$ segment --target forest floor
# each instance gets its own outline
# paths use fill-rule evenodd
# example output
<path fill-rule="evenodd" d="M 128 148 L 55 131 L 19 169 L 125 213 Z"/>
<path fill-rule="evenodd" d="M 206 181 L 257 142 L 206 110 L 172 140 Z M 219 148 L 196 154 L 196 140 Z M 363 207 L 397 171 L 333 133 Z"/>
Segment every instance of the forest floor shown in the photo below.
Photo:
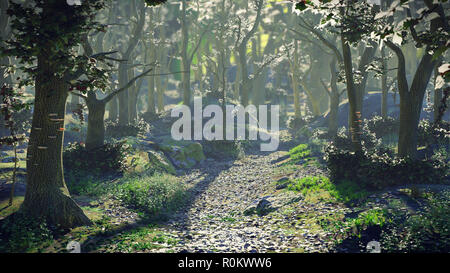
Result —
<path fill-rule="evenodd" d="M 450 200 L 450 185 L 407 185 L 375 192 L 361 191 L 351 193 L 354 202 L 348 202 L 349 193 L 341 189 L 330 187 L 326 167 L 319 156 L 308 156 L 295 164 L 289 164 L 289 151 L 293 143 L 282 143 L 278 152 L 264 153 L 254 150 L 247 151 L 243 158 L 232 160 L 224 160 L 208 158 L 190 170 L 178 171 L 177 180 L 185 186 L 187 198 L 176 211 L 157 221 L 145 221 L 141 212 L 123 204 L 117 197 L 109 195 L 100 196 L 74 195 L 75 200 L 95 223 L 92 227 L 79 227 L 26 251 L 51 252 L 65 252 L 69 241 L 81 242 L 83 252 L 296 252 L 364 252 L 368 242 L 379 240 L 384 228 L 391 220 L 385 215 L 394 213 L 403 217 L 420 213 L 428 206 L 428 194 L 436 194 Z M 0 219 L 17 209 L 23 199 L 24 184 L 19 182 L 15 206 L 7 208 L 5 190 L 1 190 L 3 198 L 0 207 Z M 313 183 L 307 191 L 302 191 L 300 186 Z"/>

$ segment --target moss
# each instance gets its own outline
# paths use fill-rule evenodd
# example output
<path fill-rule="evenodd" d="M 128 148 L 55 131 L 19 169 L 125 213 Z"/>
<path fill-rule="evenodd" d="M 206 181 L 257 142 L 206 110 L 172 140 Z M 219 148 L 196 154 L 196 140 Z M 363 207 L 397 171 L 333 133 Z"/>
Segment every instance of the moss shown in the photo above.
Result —
<path fill-rule="evenodd" d="M 0 202 L 0 219 L 2 219 L 18 211 L 20 207 L 23 202 L 24 198 L 23 196 L 18 196 L 14 197 L 12 206 L 9 206 L 9 200 L 4 200 Z"/>
<path fill-rule="evenodd" d="M 203 148 L 201 144 L 196 142 L 186 141 L 182 141 L 164 140 L 163 143 L 157 145 L 158 149 L 168 155 L 173 161 L 176 166 L 180 168 L 191 168 L 206 158 L 203 152 Z"/>
<path fill-rule="evenodd" d="M 205 159 L 205 154 L 204 156 L 202 145 L 199 143 L 191 143 L 186 147 L 184 152 L 192 158 L 199 162 Z"/>
<path fill-rule="evenodd" d="M 174 167 L 170 161 L 168 159 L 162 152 L 150 151 L 149 151 L 148 155 L 150 167 L 156 170 L 164 172 L 171 174 L 175 174 L 176 172 Z"/>

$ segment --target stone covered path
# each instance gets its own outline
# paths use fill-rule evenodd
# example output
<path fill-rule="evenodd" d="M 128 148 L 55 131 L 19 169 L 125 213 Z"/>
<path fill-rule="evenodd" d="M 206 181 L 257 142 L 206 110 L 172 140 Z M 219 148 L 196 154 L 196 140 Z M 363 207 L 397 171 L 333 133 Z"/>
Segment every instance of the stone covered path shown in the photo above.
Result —
<path fill-rule="evenodd" d="M 209 159 L 202 163 L 200 167 L 185 175 L 183 179 L 193 196 L 186 208 L 171 217 L 165 231 L 177 237 L 178 243 L 170 250 L 177 252 L 321 252 L 327 252 L 327 246 L 324 242 L 325 233 L 311 231 L 310 223 L 299 221 L 301 215 L 313 213 L 317 215 L 339 209 L 318 204 L 310 205 L 302 202 L 299 194 L 286 191 L 276 191 L 274 183 L 273 172 L 277 160 L 283 156 L 283 152 L 275 152 L 270 154 L 248 155 L 242 160 L 221 162 Z M 263 216 L 255 214 L 246 216 L 243 212 L 250 206 L 259 202 L 264 196 L 269 201 L 271 206 L 275 211 Z M 313 168 L 309 170 L 302 170 L 295 176 L 310 175 L 316 175 L 319 170 Z M 167 248 L 154 251 L 165 252 Z"/>

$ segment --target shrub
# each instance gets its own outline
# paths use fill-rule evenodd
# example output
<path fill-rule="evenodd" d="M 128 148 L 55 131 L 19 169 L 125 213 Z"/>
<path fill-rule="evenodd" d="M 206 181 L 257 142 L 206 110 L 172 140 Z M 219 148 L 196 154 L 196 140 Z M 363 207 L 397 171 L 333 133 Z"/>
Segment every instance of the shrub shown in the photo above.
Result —
<path fill-rule="evenodd" d="M 419 122 L 418 129 L 418 146 L 427 146 L 435 144 L 448 147 L 448 144 L 450 140 L 450 122 L 442 121 L 438 126 L 434 126 L 429 120 L 424 119 Z"/>
<path fill-rule="evenodd" d="M 105 125 L 105 136 L 109 138 L 113 138 L 118 139 L 125 137 L 131 136 L 134 137 L 148 133 L 150 129 L 149 124 L 142 119 L 140 119 L 133 123 L 126 125 L 120 125 L 116 122 L 111 121 L 107 121 Z"/>
<path fill-rule="evenodd" d="M 69 146 L 65 148 L 63 155 L 63 159 L 66 183 L 71 192 L 77 194 L 93 194 L 99 186 L 100 178 L 122 174 L 126 167 L 125 160 L 130 148 L 128 145 L 122 142 L 111 144 L 107 144 L 99 148 L 92 150 L 86 150 L 84 144 L 78 143 L 69 144 Z"/>
<path fill-rule="evenodd" d="M 288 118 L 287 122 L 287 126 L 289 130 L 295 131 L 299 130 L 299 129 L 308 124 L 314 120 L 314 116 L 310 115 L 305 115 L 307 116 L 298 117 L 292 116 Z"/>
<path fill-rule="evenodd" d="M 332 178 L 336 180 L 350 180 L 361 184 L 370 189 L 380 189 L 389 186 L 404 184 L 433 183 L 443 183 L 448 175 L 449 167 L 447 163 L 436 160 L 417 160 L 393 158 L 385 152 L 384 154 L 365 151 L 358 154 L 340 149 L 333 145 L 326 147 L 325 159 Z"/>
<path fill-rule="evenodd" d="M 1 221 L 0 224 L 0 252 L 16 253 L 31 252 L 37 252 L 41 246 L 43 246 L 53 240 L 53 235 L 55 228 L 48 226 L 44 220 L 38 219 L 32 219 L 20 213 L 16 213 Z"/>
<path fill-rule="evenodd" d="M 157 120 L 160 118 L 160 114 L 151 112 L 146 112 L 142 114 L 141 117 L 143 120 L 149 123 Z"/>
<path fill-rule="evenodd" d="M 399 120 L 392 117 L 388 117 L 384 119 L 380 116 L 375 116 L 370 119 L 366 119 L 364 120 L 364 124 L 366 124 L 368 130 L 376 135 L 377 138 L 381 138 L 388 135 L 394 134 L 398 134 L 399 126 L 400 125 Z"/>
<path fill-rule="evenodd" d="M 367 125 L 364 125 L 361 129 L 361 136 L 360 134 L 361 142 L 363 147 L 369 150 L 374 150 L 380 147 L 381 143 L 381 140 L 377 138 L 375 134 L 369 131 Z M 338 131 L 337 135 L 335 137 L 332 141 L 335 146 L 340 149 L 350 151 L 352 148 L 352 141 L 350 136 L 349 136 L 345 127 L 341 127 Z"/>
<path fill-rule="evenodd" d="M 422 211 L 415 215 L 407 216 L 406 220 L 402 217 L 396 216 L 390 227 L 381 233 L 381 244 L 386 251 L 393 252 L 425 252 L 429 253 L 435 252 L 450 253 L 450 231 L 449 227 L 450 221 L 450 200 L 449 196 L 439 196 L 441 197 L 432 196 L 429 205 Z"/>
<path fill-rule="evenodd" d="M 204 154 L 208 157 L 219 159 L 229 159 L 242 158 L 245 154 L 244 148 L 243 141 L 241 141 L 215 140 L 217 141 L 202 141 L 202 145 Z"/>
<path fill-rule="evenodd" d="M 125 204 L 137 211 L 142 213 L 147 218 L 155 218 L 162 217 L 168 213 L 174 211 L 182 204 L 186 197 L 186 192 L 184 187 L 174 176 L 158 174 L 153 176 L 137 177 L 129 178 L 115 188 L 115 195 Z"/>

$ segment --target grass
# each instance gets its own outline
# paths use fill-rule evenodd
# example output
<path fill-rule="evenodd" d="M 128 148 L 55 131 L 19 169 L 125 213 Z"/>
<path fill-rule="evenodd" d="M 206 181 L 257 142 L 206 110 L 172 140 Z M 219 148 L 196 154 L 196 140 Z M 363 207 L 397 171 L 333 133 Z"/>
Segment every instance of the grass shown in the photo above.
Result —
<path fill-rule="evenodd" d="M 308 157 L 311 156 L 311 150 L 309 149 L 307 144 L 301 144 L 297 146 L 289 151 L 289 158 L 290 156 L 289 163 L 292 164 L 298 164 L 303 160 Z"/>
<path fill-rule="evenodd" d="M 324 217 L 318 220 L 318 222 L 324 230 L 331 233 L 331 236 L 336 244 L 342 242 L 346 238 L 353 236 L 357 238 L 361 238 L 364 231 L 368 228 L 373 226 L 377 226 L 381 228 L 391 221 L 388 217 L 386 210 L 377 208 L 373 209 L 370 209 L 361 213 L 359 213 L 357 217 L 353 218 L 345 218 L 344 215 L 329 215 L 328 217 Z"/>
<path fill-rule="evenodd" d="M 128 231 L 113 238 L 111 240 L 110 244 L 115 246 L 115 252 L 142 252 L 150 250 L 155 249 L 161 248 L 165 246 L 171 246 L 176 245 L 178 241 L 169 235 L 156 230 L 152 225 L 148 227 L 142 227 L 132 230 Z"/>
<path fill-rule="evenodd" d="M 355 183 L 348 181 L 342 181 L 336 184 L 331 182 L 330 179 L 324 176 L 308 176 L 290 182 L 287 188 L 289 190 L 299 192 L 305 197 L 305 201 L 308 201 L 312 203 L 316 203 L 320 201 L 329 202 L 340 202 L 349 203 L 360 200 L 368 196 L 370 194 Z"/>
<path fill-rule="evenodd" d="M 155 174 L 157 175 L 140 177 L 138 176 L 124 179 L 122 183 L 117 184 L 112 191 L 114 195 L 122 201 L 126 205 L 136 211 L 141 213 L 141 216 L 153 218 L 156 217 L 164 217 L 165 214 L 175 211 L 178 207 L 182 205 L 186 198 L 186 189 L 178 180 L 175 176 L 164 174 Z"/>
<path fill-rule="evenodd" d="M 13 202 L 12 206 L 9 206 L 9 200 L 7 199 L 0 202 L 0 219 L 4 218 L 14 213 L 19 210 L 20 207 L 24 200 L 24 197 L 22 196 L 15 196 L 13 200 Z"/>

